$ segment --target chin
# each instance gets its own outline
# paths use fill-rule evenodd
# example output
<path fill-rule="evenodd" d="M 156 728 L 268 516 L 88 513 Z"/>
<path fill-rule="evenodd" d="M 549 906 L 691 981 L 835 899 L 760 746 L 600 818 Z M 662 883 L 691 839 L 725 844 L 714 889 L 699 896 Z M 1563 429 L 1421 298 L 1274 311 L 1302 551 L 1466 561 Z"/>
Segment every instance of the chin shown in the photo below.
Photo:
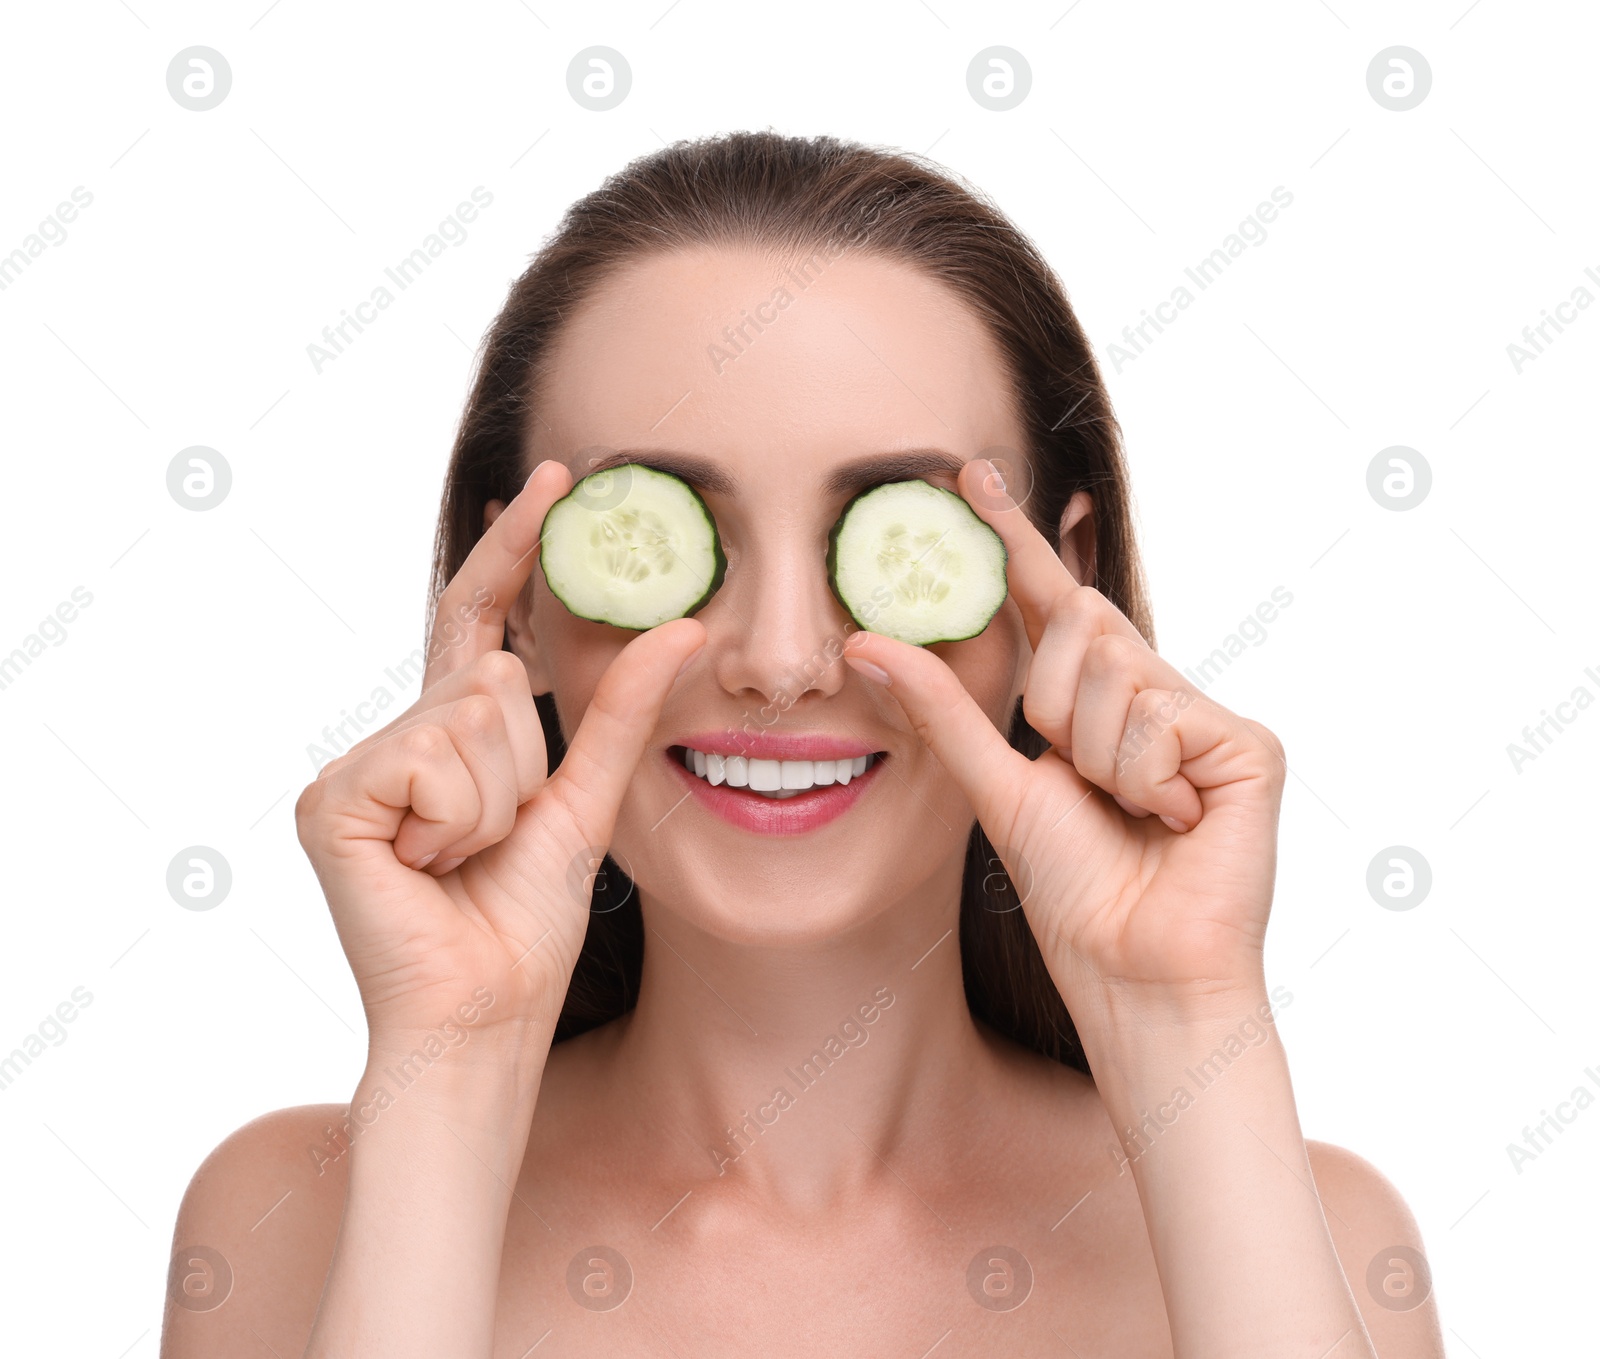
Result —
<path fill-rule="evenodd" d="M 642 890 L 656 908 L 671 910 L 697 929 L 722 942 L 743 946 L 802 949 L 835 941 L 870 922 L 888 907 L 890 896 L 869 889 L 841 890 L 836 882 L 826 879 L 814 884 L 788 877 L 782 880 L 740 875 L 739 890 L 729 890 L 730 883 L 689 882 L 659 895 Z"/>

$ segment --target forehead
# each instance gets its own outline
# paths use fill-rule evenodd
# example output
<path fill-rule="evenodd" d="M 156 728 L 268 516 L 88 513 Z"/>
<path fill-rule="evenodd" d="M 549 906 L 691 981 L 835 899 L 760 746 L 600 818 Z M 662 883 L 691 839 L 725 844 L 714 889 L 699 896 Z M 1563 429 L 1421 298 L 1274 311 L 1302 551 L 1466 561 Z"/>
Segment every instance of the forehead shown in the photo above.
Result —
<path fill-rule="evenodd" d="M 920 447 L 944 447 L 967 457 L 995 444 L 1020 445 L 1011 381 L 992 338 L 972 310 L 949 288 L 912 266 L 859 252 L 837 255 L 764 252 L 748 247 L 703 247 L 637 259 L 606 281 L 561 327 L 531 440 L 533 455 L 565 457 L 580 475 L 578 449 L 648 445 L 691 450 L 729 463 L 743 479 L 771 473 L 786 480 L 868 452 Z"/>

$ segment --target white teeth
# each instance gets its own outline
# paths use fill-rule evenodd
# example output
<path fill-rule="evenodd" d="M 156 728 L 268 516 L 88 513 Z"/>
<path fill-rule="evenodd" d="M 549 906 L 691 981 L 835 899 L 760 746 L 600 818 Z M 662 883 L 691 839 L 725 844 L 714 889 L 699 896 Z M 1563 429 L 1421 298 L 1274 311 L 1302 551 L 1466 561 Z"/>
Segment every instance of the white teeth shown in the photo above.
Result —
<path fill-rule="evenodd" d="M 847 783 L 865 773 L 876 761 L 876 754 L 830 760 L 772 760 L 733 755 L 727 756 L 685 748 L 684 767 L 715 786 L 724 783 L 731 787 L 748 787 L 753 791 L 781 799 L 813 788 Z"/>

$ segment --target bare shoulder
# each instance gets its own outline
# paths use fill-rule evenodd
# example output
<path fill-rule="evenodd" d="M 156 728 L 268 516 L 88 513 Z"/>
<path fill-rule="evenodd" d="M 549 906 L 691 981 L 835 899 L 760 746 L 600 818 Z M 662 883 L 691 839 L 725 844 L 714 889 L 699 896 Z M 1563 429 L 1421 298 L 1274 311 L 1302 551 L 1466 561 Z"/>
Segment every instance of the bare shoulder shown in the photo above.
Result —
<path fill-rule="evenodd" d="M 196 1171 L 180 1206 L 175 1228 L 161 1352 L 163 1359 L 219 1359 L 263 1353 L 262 1343 L 281 1354 L 304 1352 L 342 1217 L 348 1162 L 344 1105 L 297 1106 L 268 1113 L 239 1128 L 215 1148 Z"/>
<path fill-rule="evenodd" d="M 1335 1247 L 1357 1304 L 1378 1353 L 1404 1359 L 1433 1359 L 1444 1354 L 1439 1318 L 1420 1229 L 1411 1210 L 1397 1188 L 1377 1167 L 1353 1151 L 1326 1142 L 1306 1141 L 1311 1170 Z"/>

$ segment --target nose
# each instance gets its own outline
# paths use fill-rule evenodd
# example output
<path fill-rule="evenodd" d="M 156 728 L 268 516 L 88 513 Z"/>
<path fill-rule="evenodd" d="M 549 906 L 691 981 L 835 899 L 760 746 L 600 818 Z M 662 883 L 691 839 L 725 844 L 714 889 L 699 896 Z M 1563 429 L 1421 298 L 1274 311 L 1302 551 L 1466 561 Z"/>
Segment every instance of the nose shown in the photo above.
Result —
<path fill-rule="evenodd" d="M 790 541 L 770 536 L 729 565 L 722 587 L 698 617 L 708 627 L 707 652 L 712 674 L 728 695 L 766 710 L 764 721 L 775 720 L 772 710 L 786 711 L 809 694 L 811 702 L 839 692 L 847 670 L 841 658 L 843 640 L 856 627 L 828 586 L 824 550 L 797 533 Z"/>

